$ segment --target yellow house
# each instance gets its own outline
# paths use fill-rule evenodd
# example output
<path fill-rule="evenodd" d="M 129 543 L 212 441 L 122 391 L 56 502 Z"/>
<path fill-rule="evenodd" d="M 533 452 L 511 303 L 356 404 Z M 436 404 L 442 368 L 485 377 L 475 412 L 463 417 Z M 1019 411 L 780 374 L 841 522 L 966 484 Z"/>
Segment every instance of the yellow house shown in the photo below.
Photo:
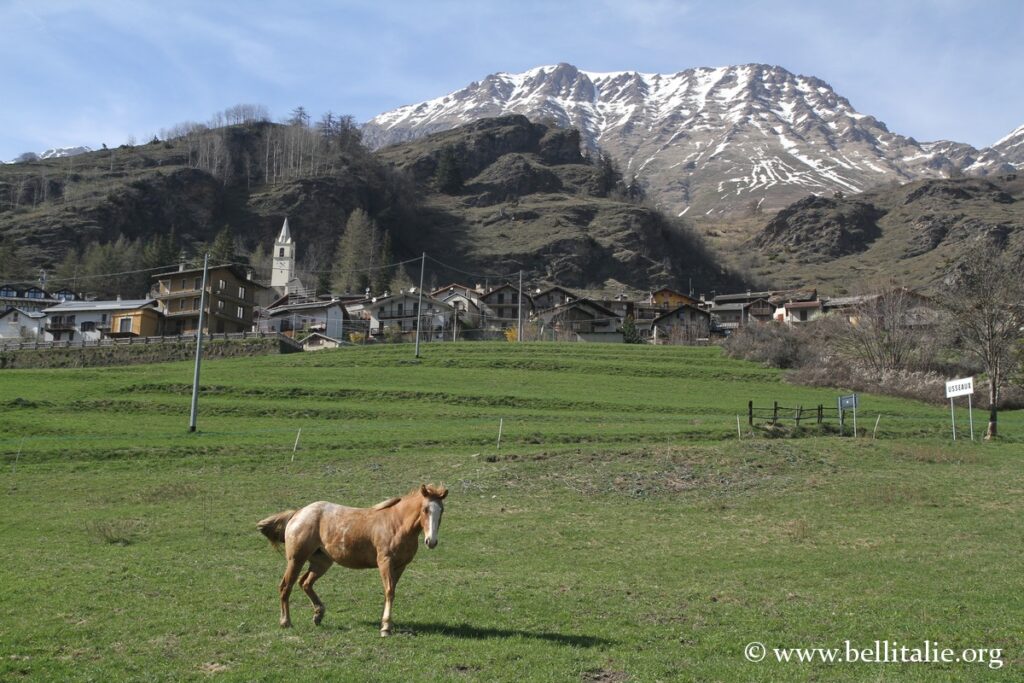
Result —
<path fill-rule="evenodd" d="M 160 335 L 162 316 L 156 308 L 148 306 L 131 310 L 119 311 L 111 315 L 108 336 L 117 338 L 122 337 L 147 337 Z"/>
<path fill-rule="evenodd" d="M 670 310 L 674 310 L 683 305 L 696 306 L 699 304 L 699 300 L 687 295 L 666 287 L 664 287 L 651 293 L 649 299 L 648 303 L 663 309 Z"/>

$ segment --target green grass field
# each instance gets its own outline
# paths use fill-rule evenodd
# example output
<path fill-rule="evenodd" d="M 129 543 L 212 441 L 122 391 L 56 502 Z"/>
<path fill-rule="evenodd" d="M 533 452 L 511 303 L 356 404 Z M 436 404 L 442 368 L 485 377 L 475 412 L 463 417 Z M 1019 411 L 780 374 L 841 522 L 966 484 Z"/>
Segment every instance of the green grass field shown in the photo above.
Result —
<path fill-rule="evenodd" d="M 543 681 L 806 680 L 1020 680 L 1024 657 L 1024 475 L 1024 413 L 1002 413 L 998 444 L 950 440 L 948 407 L 862 395 L 859 427 L 878 433 L 855 439 L 812 427 L 797 438 L 774 438 L 735 424 L 748 405 L 833 405 L 838 392 L 787 385 L 778 372 L 720 356 L 719 350 L 591 345 L 430 344 L 417 362 L 409 345 L 205 362 L 198 434 L 187 434 L 190 363 L 100 369 L 9 371 L 0 374 L 1 444 L 0 680 L 539 680 Z M 276 587 L 285 563 L 253 526 L 269 513 L 323 499 L 363 507 L 430 480 L 450 487 L 438 549 L 422 549 L 398 586 L 392 639 L 377 635 L 383 600 L 378 574 L 334 568 L 316 585 L 328 611 L 319 629 L 302 591 L 292 593 L 293 630 L 278 628 Z M 977 663 L 783 663 L 746 661 L 744 646 L 842 648 L 846 639 L 863 650 L 879 639 L 914 647 L 999 649 L 1000 669 Z"/>

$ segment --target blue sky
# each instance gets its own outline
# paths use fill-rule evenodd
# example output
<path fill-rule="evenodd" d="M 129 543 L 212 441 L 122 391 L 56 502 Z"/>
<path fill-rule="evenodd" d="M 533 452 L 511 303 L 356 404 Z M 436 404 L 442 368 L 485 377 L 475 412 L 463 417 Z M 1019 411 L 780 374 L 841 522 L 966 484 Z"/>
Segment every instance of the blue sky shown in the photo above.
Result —
<path fill-rule="evenodd" d="M 205 121 L 215 112 L 238 103 L 265 104 L 278 119 L 300 104 L 316 116 L 327 110 L 350 114 L 360 121 L 397 106 L 439 96 L 499 70 L 514 72 L 563 61 L 593 71 L 633 70 L 670 73 L 693 67 L 763 62 L 824 79 L 860 111 L 884 120 L 891 130 L 923 140 L 946 138 L 985 147 L 1024 122 L 1024 2 L 922 0 L 785 2 L 624 0 L 490 2 L 443 0 L 348 2 L 168 0 L 0 0 L 0 160 L 55 146 L 121 144 L 133 135 L 139 142 L 181 121 Z"/>

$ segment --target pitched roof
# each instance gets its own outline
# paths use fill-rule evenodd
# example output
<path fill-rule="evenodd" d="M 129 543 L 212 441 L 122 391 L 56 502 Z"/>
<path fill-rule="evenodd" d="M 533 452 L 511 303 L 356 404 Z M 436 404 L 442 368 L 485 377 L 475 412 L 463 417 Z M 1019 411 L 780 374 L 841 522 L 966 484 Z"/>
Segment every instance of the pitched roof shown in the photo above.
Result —
<path fill-rule="evenodd" d="M 672 316 L 682 310 L 686 309 L 690 309 L 703 316 L 709 318 L 711 314 L 707 311 L 696 306 L 688 304 L 683 304 L 655 318 L 651 322 L 651 326 L 655 325 L 660 321 L 665 318 Z"/>
<path fill-rule="evenodd" d="M 12 306 L 0 314 L 0 319 L 12 313 L 19 313 L 27 317 L 34 319 L 44 318 L 47 315 L 41 311 L 26 311 Z"/>
<path fill-rule="evenodd" d="M 281 231 L 276 241 L 277 242 L 286 242 L 284 243 L 292 242 L 292 238 L 290 234 L 288 219 L 289 218 L 285 217 L 282 227 Z"/>
<path fill-rule="evenodd" d="M 45 309 L 45 314 L 56 313 L 68 313 L 94 311 L 125 310 L 134 310 L 156 304 L 156 299 L 123 299 L 118 300 L 74 301 L 67 301 Z"/>

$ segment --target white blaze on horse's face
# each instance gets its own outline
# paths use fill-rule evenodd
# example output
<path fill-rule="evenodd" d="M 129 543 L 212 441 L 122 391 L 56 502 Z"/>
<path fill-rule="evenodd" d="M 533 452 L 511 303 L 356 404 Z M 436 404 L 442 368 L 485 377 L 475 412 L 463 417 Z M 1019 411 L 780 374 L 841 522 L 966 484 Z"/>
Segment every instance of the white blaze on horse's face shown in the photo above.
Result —
<path fill-rule="evenodd" d="M 435 548 L 438 542 L 438 532 L 443 512 L 443 505 L 440 500 L 430 500 L 425 504 L 424 511 L 424 515 L 426 519 L 424 526 L 424 540 L 427 547 L 431 549 Z"/>

